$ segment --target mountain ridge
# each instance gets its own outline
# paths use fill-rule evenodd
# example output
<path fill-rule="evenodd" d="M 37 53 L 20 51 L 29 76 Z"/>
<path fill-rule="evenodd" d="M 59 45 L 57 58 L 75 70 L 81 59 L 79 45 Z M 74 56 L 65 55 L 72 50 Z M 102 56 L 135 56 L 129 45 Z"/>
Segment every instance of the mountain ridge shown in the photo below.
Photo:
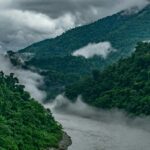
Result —
<path fill-rule="evenodd" d="M 89 43 L 96 43 L 104 41 L 109 40 L 109 35 L 107 35 L 107 36 L 105 34 L 111 34 L 107 32 L 110 32 L 115 29 L 113 32 L 117 32 L 115 31 L 119 29 L 116 27 L 122 28 L 123 28 L 122 26 L 120 27 L 120 25 L 124 24 L 126 22 L 130 21 L 144 12 L 145 12 L 150 9 L 150 5 L 149 5 L 137 13 L 128 15 L 124 15 L 123 11 L 120 12 L 116 14 L 106 17 L 94 22 L 83 26 L 77 27 L 68 31 L 67 31 L 61 35 L 56 37 L 57 38 L 48 39 L 39 42 L 29 46 L 29 47 L 26 48 L 21 50 L 20 52 L 34 52 L 38 51 L 40 52 L 39 46 L 40 46 L 43 44 L 49 47 L 45 47 L 48 49 L 43 49 L 43 51 L 50 51 L 51 56 L 52 55 L 51 50 L 54 54 L 58 47 L 60 54 L 62 50 L 63 51 L 66 51 L 66 49 L 61 47 L 64 41 L 64 39 L 66 39 L 68 40 L 65 44 L 65 47 L 68 43 L 67 42 L 69 42 L 69 44 L 73 44 L 76 45 L 72 50 L 71 52 L 85 46 Z M 74 39 L 79 40 L 80 40 L 80 37 L 82 42 L 80 47 L 80 43 L 78 47 L 78 45 Z M 100 37 L 94 37 L 97 33 L 96 34 L 97 30 L 95 29 L 98 29 L 98 33 L 102 34 L 101 35 Z M 84 37 L 85 39 L 88 35 L 92 36 L 86 41 L 84 41 Z M 72 39 L 70 42 L 69 38 L 72 37 L 75 43 L 71 43 Z M 81 33 L 81 37 L 80 35 L 78 38 L 78 34 L 79 34 Z M 106 38 L 101 37 L 104 36 L 105 36 L 107 37 Z M 60 55 L 58 54 L 56 53 L 56 56 Z M 54 43 L 55 45 L 57 47 L 54 47 Z M 57 46 L 60 44 L 60 47 Z M 67 50 L 69 49 L 67 46 Z M 82 34 L 81 31 L 83 32 Z M 77 42 L 79 42 L 78 40 Z M 103 31 L 104 30 L 106 31 Z"/>
<path fill-rule="evenodd" d="M 97 69 L 102 70 L 111 64 L 117 61 L 121 58 L 127 57 L 133 52 L 137 42 L 142 41 L 146 41 L 150 40 L 150 5 L 149 5 L 140 11 L 131 15 L 124 15 L 123 11 L 108 17 L 99 20 L 91 24 L 75 28 L 64 33 L 62 35 L 52 39 L 48 39 L 32 45 L 18 52 L 20 54 L 28 53 L 32 53 L 33 55 L 31 59 L 25 62 L 27 66 L 36 68 L 40 70 L 44 71 L 44 73 L 42 72 L 46 78 L 48 92 L 53 94 L 53 96 L 49 98 L 54 98 L 58 94 L 64 92 L 64 87 L 69 84 L 75 82 L 82 76 L 90 74 L 91 71 Z M 111 42 L 112 47 L 117 50 L 110 53 L 105 60 L 102 56 L 95 56 L 89 59 L 82 57 L 78 57 L 72 56 L 73 52 L 90 44 L 102 42 L 106 41 Z"/>

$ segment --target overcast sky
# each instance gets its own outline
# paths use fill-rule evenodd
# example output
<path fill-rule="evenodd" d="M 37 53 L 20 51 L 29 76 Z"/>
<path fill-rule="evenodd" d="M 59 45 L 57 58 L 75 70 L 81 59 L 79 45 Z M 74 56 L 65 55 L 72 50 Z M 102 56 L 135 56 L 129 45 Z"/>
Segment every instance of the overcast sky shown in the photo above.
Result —
<path fill-rule="evenodd" d="M 87 23 L 92 22 L 103 17 L 113 14 L 122 10 L 131 8 L 132 7 L 137 6 L 142 9 L 148 3 L 147 0 L 0 0 L 0 50 L 17 50 L 37 41 L 57 36 L 69 29 L 79 25 L 82 25 Z"/>

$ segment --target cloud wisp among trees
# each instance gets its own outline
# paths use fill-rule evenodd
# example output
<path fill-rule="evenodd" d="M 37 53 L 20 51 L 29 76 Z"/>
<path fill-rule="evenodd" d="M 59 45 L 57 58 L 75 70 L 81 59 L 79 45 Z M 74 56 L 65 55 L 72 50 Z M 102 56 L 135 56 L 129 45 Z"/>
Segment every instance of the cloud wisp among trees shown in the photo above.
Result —
<path fill-rule="evenodd" d="M 74 51 L 72 55 L 78 57 L 78 56 L 82 56 L 86 58 L 86 59 L 91 58 L 95 56 L 100 56 L 105 59 L 111 52 L 115 52 L 116 50 L 112 47 L 110 42 L 101 42 L 97 44 L 95 43 L 87 45 L 87 46 L 75 51 Z"/>

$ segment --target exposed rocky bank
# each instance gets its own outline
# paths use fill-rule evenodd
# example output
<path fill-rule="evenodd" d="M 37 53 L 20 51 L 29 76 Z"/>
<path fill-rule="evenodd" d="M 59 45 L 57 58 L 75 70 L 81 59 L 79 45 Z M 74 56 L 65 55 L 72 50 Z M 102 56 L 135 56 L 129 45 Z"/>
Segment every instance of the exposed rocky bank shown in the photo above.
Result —
<path fill-rule="evenodd" d="M 59 148 L 51 148 L 47 150 L 68 150 L 68 147 L 72 144 L 72 140 L 71 139 L 67 134 L 67 133 L 64 132 L 63 135 L 63 137 L 59 144 Z"/>

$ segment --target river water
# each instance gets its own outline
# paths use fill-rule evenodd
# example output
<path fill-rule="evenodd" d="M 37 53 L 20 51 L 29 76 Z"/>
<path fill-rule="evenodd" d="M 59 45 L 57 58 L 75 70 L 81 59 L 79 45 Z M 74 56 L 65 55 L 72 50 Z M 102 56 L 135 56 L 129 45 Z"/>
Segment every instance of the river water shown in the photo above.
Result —
<path fill-rule="evenodd" d="M 61 96 L 56 98 L 55 104 L 46 105 L 46 107 L 51 109 L 54 115 L 55 119 L 63 125 L 65 131 L 71 136 L 73 144 L 69 148 L 69 150 L 150 150 L 150 131 L 149 127 L 150 123 L 150 118 L 137 118 L 133 120 L 128 118 L 121 112 L 115 111 L 107 112 L 103 111 L 99 111 L 87 105 L 80 101 L 74 104 L 65 101 L 67 100 Z"/>

